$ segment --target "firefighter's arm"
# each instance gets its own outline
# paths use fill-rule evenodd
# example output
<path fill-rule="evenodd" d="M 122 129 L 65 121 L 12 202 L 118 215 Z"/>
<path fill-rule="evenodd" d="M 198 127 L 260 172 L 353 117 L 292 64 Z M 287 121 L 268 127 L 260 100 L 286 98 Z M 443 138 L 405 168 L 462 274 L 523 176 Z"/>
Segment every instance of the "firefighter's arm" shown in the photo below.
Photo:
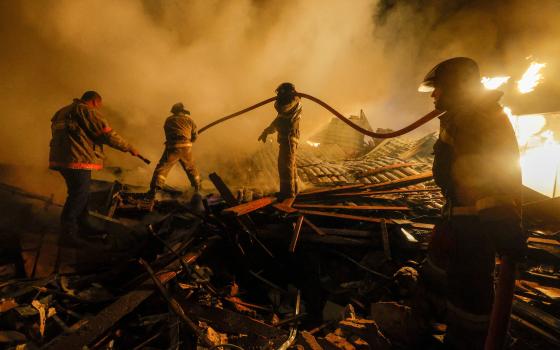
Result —
<path fill-rule="evenodd" d="M 111 128 L 106 119 L 102 117 L 94 110 L 88 110 L 86 124 L 90 130 L 89 130 L 96 138 L 96 142 L 107 145 L 123 152 L 128 152 L 135 156 L 138 156 L 138 151 L 127 141 L 115 131 Z"/>
<path fill-rule="evenodd" d="M 194 122 L 194 121 L 190 124 L 192 124 L 191 131 L 191 142 L 195 142 L 198 136 L 198 130 L 197 126 Z"/>
<path fill-rule="evenodd" d="M 260 136 L 259 135 L 258 141 L 263 141 L 261 142 L 266 143 L 267 137 L 270 134 L 274 133 L 276 130 L 276 124 L 278 117 L 274 119 L 268 127 L 264 129 Z"/>

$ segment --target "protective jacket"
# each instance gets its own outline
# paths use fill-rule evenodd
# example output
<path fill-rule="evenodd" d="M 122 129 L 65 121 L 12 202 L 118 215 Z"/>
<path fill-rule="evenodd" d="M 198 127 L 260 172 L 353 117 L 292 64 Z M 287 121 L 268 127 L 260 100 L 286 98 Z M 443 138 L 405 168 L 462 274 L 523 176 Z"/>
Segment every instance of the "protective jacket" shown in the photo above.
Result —
<path fill-rule="evenodd" d="M 277 131 L 277 139 L 278 143 L 286 143 L 289 141 L 297 144 L 299 137 L 299 122 L 301 117 L 302 107 L 300 102 L 300 98 L 296 96 L 285 104 L 277 100 L 274 105 L 278 115 L 265 130 L 266 135 Z"/>
<path fill-rule="evenodd" d="M 169 148 L 190 147 L 196 139 L 198 134 L 196 125 L 192 118 L 191 118 L 183 112 L 174 114 L 167 118 L 164 125 L 164 129 L 166 137 L 166 147 Z"/>
<path fill-rule="evenodd" d="M 94 109 L 89 107 L 82 100 L 74 99 L 73 103 L 57 111 L 51 120 L 52 138 L 50 144 L 49 167 L 53 169 L 78 169 L 97 170 L 103 168 L 103 144 L 122 151 L 126 152 L 132 149 L 132 145 L 115 132 L 104 118 Z"/>
<path fill-rule="evenodd" d="M 435 181 L 442 189 L 450 205 L 450 209 L 462 207 L 466 209 L 454 209 L 458 212 L 463 210 L 465 216 L 470 214 L 465 212 L 471 209 L 470 215 L 479 215 L 484 222 L 485 219 L 498 220 L 505 219 L 519 222 L 521 201 L 521 175 L 518 146 L 512 126 L 498 101 L 502 94 L 498 91 L 487 92 L 476 100 L 463 104 L 459 102 L 441 117 L 439 138 L 434 146 L 434 158 L 433 171 Z"/>

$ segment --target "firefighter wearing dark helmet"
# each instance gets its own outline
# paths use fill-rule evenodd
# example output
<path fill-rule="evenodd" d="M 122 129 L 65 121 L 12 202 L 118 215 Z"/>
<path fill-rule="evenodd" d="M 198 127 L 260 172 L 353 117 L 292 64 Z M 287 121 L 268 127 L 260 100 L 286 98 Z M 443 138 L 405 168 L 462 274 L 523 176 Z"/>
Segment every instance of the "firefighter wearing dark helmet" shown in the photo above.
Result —
<path fill-rule="evenodd" d="M 494 299 L 493 276 L 496 255 L 516 260 L 523 256 L 526 243 L 521 224 L 521 176 L 518 146 L 513 129 L 499 102 L 502 95 L 500 91 L 483 89 L 477 63 L 470 58 L 457 57 L 441 62 L 428 73 L 419 89 L 423 92 L 431 91 L 436 109 L 447 112 L 440 118 L 440 134 L 434 146 L 433 174 L 435 182 L 441 189 L 446 199 L 442 220 L 436 227 L 423 272 L 428 288 L 435 293 L 444 294 L 446 302 L 445 309 L 448 326 L 445 341 L 453 349 L 482 349 L 486 338 L 491 310 Z"/>
<path fill-rule="evenodd" d="M 266 142 L 267 136 L 277 131 L 277 140 L 279 144 L 278 167 L 280 182 L 280 200 L 293 197 L 297 194 L 297 180 L 296 151 L 299 139 L 299 123 L 302 111 L 302 107 L 294 85 L 291 83 L 283 83 L 276 88 L 277 99 L 274 105 L 278 115 L 259 137 L 259 141 Z"/>
<path fill-rule="evenodd" d="M 150 186 L 149 194 L 153 196 L 156 192 L 162 188 L 166 181 L 168 175 L 172 168 L 178 163 L 181 165 L 196 193 L 200 192 L 200 186 L 201 180 L 192 155 L 192 146 L 198 137 L 197 127 L 194 121 L 190 116 L 190 112 L 184 108 L 183 103 L 178 102 L 172 106 L 171 111 L 172 115 L 167 118 L 164 124 L 164 130 L 166 138 L 165 149 L 160 160 L 155 168 Z"/>

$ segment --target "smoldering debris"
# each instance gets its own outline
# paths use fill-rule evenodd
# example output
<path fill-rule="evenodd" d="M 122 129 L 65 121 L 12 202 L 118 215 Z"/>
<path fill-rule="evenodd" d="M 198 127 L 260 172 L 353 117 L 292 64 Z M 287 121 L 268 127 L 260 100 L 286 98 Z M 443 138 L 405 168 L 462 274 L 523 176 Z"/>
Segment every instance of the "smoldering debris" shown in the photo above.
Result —
<path fill-rule="evenodd" d="M 188 199 L 180 192 L 167 187 L 157 200 L 145 198 L 138 187 L 116 182 L 96 181 L 92 189 L 91 223 L 106 234 L 70 240 L 48 230 L 22 224 L 20 255 L 24 258 L 22 271 L 11 271 L 0 285 L 0 340 L 9 348 L 24 344 L 29 348 L 60 349 L 117 349 L 215 347 L 267 348 L 340 349 L 438 348 L 444 326 L 434 313 L 428 317 L 417 311 L 426 308 L 418 269 L 425 256 L 433 225 L 439 214 L 442 198 L 428 174 L 420 176 L 403 174 L 403 179 L 391 180 L 388 174 L 403 169 L 388 165 L 383 169 L 376 168 L 374 175 L 385 174 L 387 180 L 376 183 L 328 184 L 301 193 L 293 200 L 278 202 L 272 194 L 245 191 L 232 188 L 216 173 L 208 177 L 214 188 L 206 195 Z M 512 321 L 512 334 L 519 346 L 556 346 L 560 338 L 558 323 L 559 255 L 557 200 L 526 204 L 525 219 L 531 233 L 529 258 L 517 282 Z M 19 199 L 47 204 L 49 212 L 57 208 L 48 198 L 3 185 L 0 190 L 11 191 L 10 200 L 13 207 Z"/>

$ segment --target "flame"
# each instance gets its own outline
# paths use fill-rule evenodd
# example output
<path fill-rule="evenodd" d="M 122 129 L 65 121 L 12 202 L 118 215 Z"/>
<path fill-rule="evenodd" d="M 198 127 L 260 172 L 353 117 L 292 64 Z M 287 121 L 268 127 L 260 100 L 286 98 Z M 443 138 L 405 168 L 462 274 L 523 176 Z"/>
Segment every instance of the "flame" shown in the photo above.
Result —
<path fill-rule="evenodd" d="M 520 162 L 522 173 L 523 184 L 528 187 L 547 196 L 554 197 L 560 194 L 560 143 L 555 140 L 553 131 L 548 129 L 543 130 L 547 123 L 545 116 L 541 114 L 517 116 L 513 114 L 509 107 L 504 107 L 504 111 L 507 115 L 514 128 L 520 149 Z"/>
<path fill-rule="evenodd" d="M 554 134 L 550 129 L 540 133 L 540 137 L 545 140 L 540 146 L 529 149 L 522 153 L 520 161 L 522 172 L 523 184 L 541 193 L 551 197 L 555 197 L 560 194 L 560 143 L 554 141 Z"/>
<path fill-rule="evenodd" d="M 507 82 L 510 78 L 510 76 L 500 76 L 496 77 L 482 77 L 481 82 L 487 90 L 494 90 L 498 88 Z"/>
<path fill-rule="evenodd" d="M 523 75 L 522 77 L 517 83 L 518 90 L 523 94 L 531 92 L 535 89 L 535 87 L 539 84 L 543 77 L 540 70 L 546 66 L 546 63 L 542 63 L 532 62 L 529 67 Z"/>
<path fill-rule="evenodd" d="M 311 146 L 316 148 L 320 146 L 320 143 L 318 143 L 310 141 L 306 141 L 307 144 Z"/>

